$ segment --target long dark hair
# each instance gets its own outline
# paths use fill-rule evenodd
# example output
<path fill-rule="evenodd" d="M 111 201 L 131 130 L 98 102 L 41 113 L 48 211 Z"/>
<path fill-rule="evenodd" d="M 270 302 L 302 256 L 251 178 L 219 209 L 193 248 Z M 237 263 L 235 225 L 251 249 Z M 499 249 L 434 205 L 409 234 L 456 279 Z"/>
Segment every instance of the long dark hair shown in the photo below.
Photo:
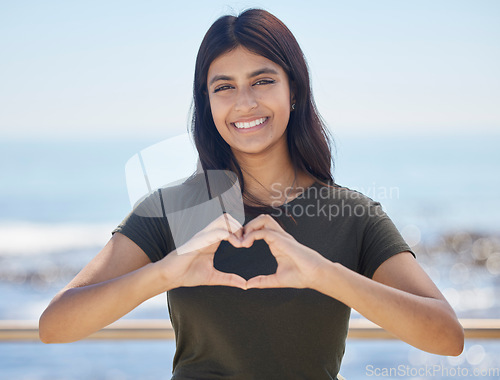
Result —
<path fill-rule="evenodd" d="M 207 32 L 200 46 L 196 61 L 194 83 L 194 101 L 192 113 L 192 132 L 203 170 L 231 170 L 237 173 L 244 196 L 248 200 L 256 201 L 250 194 L 246 194 L 241 169 L 229 146 L 220 135 L 214 123 L 210 106 L 207 87 L 207 77 L 210 64 L 219 56 L 241 46 L 280 65 L 287 74 L 295 96 L 295 110 L 291 112 L 287 130 L 287 142 L 292 164 L 297 171 L 302 170 L 308 172 L 320 182 L 333 182 L 332 170 L 331 139 L 318 112 L 312 96 L 308 68 L 303 53 L 294 36 L 280 20 L 265 10 L 257 9 L 249 9 L 237 16 L 223 16 L 216 20 Z"/>

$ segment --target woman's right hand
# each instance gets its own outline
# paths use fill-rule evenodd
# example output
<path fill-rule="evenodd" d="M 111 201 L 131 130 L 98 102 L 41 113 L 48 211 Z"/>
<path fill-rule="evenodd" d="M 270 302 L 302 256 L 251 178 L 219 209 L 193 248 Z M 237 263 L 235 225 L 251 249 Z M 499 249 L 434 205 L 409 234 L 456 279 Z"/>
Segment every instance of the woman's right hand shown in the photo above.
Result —
<path fill-rule="evenodd" d="M 213 262 L 215 253 L 221 242 L 225 240 L 237 247 L 240 246 L 243 228 L 241 224 L 229 214 L 225 213 L 220 216 L 199 232 L 183 245 L 169 254 L 157 263 L 162 266 L 161 272 L 162 272 L 169 288 L 211 285 L 218 285 L 238 287 L 246 290 L 246 280 L 235 274 L 222 272 L 214 268 Z"/>

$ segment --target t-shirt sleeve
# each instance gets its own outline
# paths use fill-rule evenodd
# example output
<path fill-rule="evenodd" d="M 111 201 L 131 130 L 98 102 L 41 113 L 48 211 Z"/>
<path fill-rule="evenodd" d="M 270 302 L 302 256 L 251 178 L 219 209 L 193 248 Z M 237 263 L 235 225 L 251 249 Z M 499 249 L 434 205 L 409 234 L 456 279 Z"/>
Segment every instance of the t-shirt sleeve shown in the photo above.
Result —
<path fill-rule="evenodd" d="M 163 216 L 160 207 L 156 207 L 158 203 L 157 193 L 145 201 L 131 212 L 112 232 L 112 234 L 118 232 L 126 236 L 139 246 L 151 260 L 153 262 L 159 261 L 169 253 L 175 249 L 167 218 Z"/>
<path fill-rule="evenodd" d="M 377 268 L 385 261 L 391 257 L 401 252 L 408 251 L 415 257 L 414 253 L 405 241 L 392 221 L 382 209 L 380 203 L 370 200 L 367 210 L 367 221 L 362 235 L 360 261 L 359 265 L 360 273 L 370 278 L 372 278 Z"/>

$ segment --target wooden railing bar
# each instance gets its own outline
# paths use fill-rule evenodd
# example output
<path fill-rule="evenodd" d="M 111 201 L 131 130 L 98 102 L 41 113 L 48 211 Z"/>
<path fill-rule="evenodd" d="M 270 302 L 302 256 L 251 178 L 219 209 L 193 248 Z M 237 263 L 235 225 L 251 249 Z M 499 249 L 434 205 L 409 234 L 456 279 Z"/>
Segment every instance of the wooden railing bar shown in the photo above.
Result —
<path fill-rule="evenodd" d="M 122 319 L 95 333 L 86 338 L 88 340 L 170 340 L 174 339 L 174 334 L 173 329 L 169 320 L 146 320 Z M 0 320 L 0 342 L 11 341 L 39 341 L 38 328 L 38 321 L 8 320 Z M 464 328 L 466 339 L 500 339 L 500 319 L 459 319 Z M 365 319 L 351 319 L 349 326 L 348 339 L 368 339 L 372 340 L 383 339 L 396 339 L 393 335 L 371 322 Z"/>

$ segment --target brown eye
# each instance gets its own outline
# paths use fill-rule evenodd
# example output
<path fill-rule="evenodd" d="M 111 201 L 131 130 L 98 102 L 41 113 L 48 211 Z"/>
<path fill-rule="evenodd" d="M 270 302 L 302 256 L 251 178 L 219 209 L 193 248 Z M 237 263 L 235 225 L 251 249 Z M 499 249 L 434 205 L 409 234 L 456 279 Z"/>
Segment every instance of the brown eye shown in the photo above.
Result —
<path fill-rule="evenodd" d="M 220 91 L 226 90 L 232 88 L 232 86 L 226 85 L 221 85 L 223 86 L 216 87 L 213 92 L 216 93 Z"/>
<path fill-rule="evenodd" d="M 263 79 L 258 81 L 253 85 L 263 85 L 275 83 L 275 80 L 267 79 Z"/>

